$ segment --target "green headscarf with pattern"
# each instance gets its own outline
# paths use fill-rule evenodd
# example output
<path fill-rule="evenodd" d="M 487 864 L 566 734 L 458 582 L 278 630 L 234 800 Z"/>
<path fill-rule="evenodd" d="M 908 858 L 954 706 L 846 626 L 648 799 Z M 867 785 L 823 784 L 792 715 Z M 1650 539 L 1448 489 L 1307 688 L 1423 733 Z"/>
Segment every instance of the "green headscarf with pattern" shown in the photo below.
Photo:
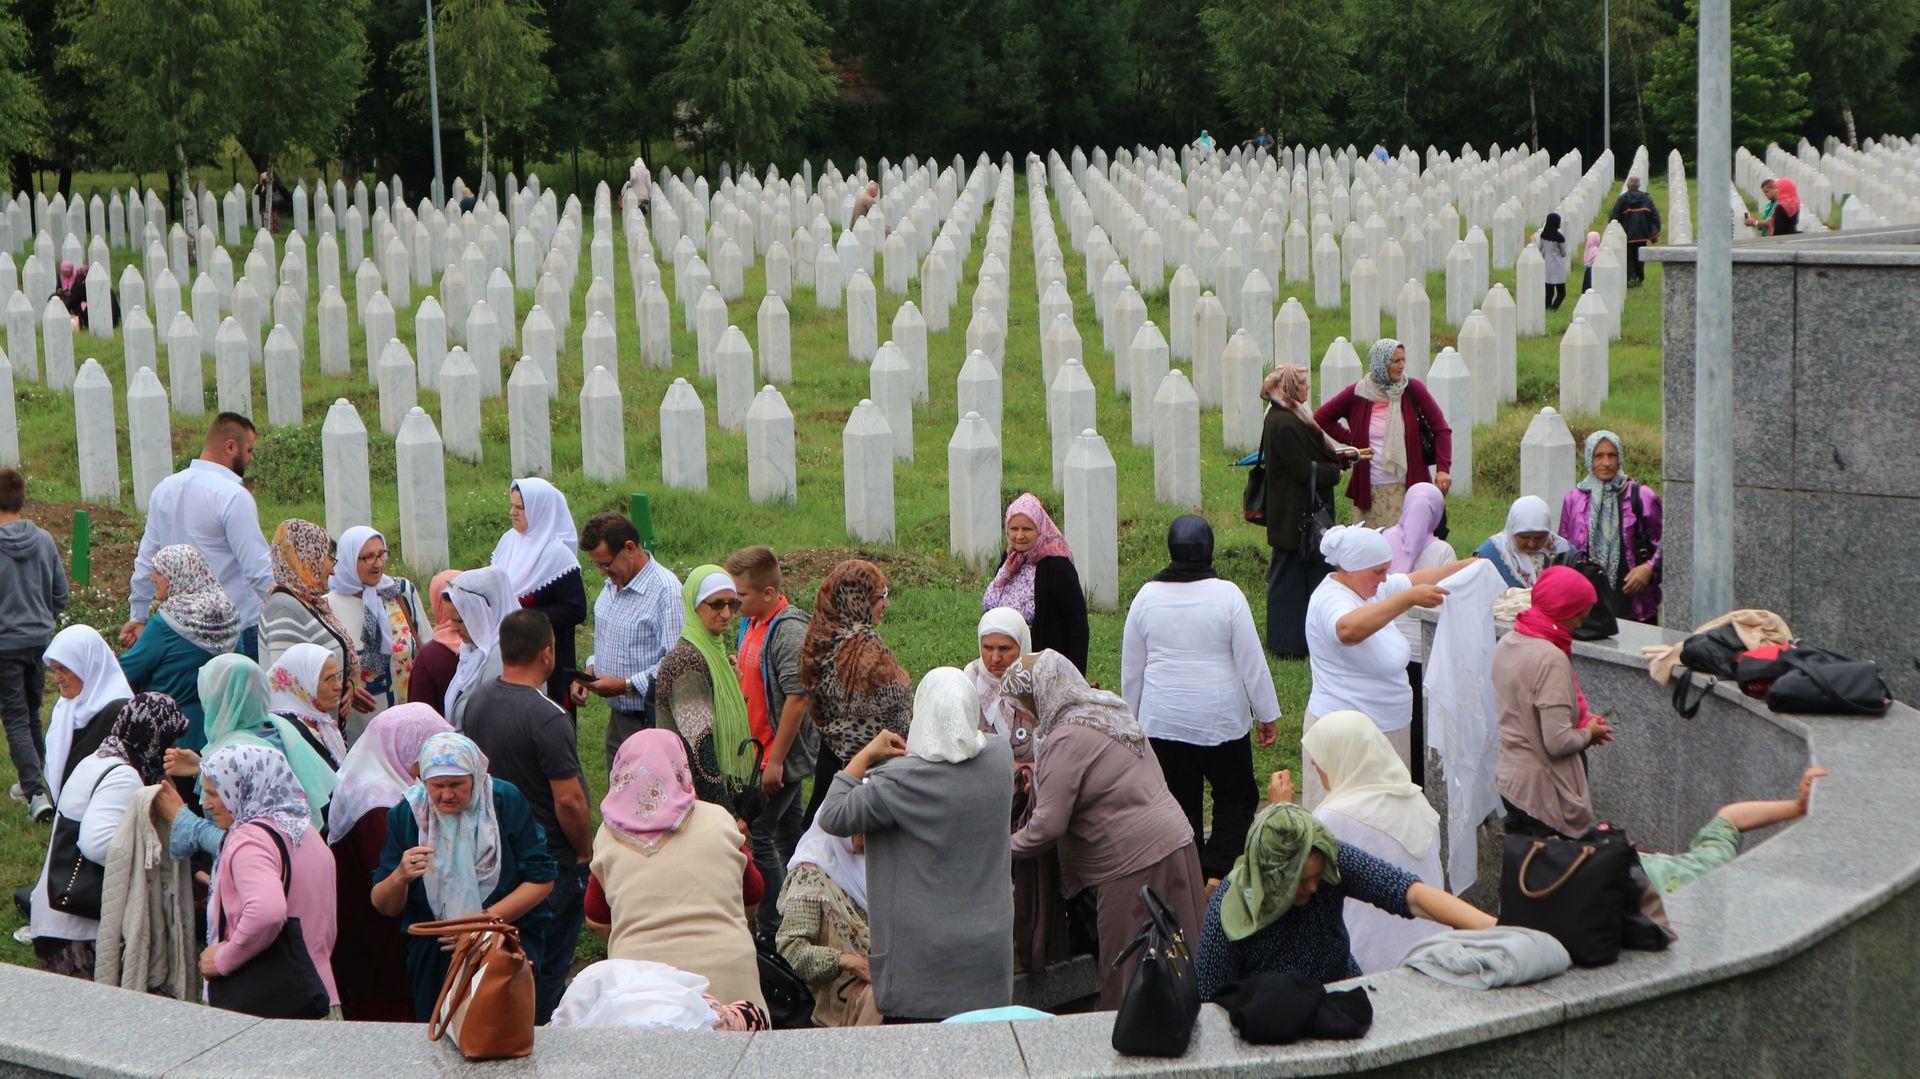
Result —
<path fill-rule="evenodd" d="M 1321 880 L 1328 884 L 1338 884 L 1337 840 L 1311 813 L 1295 803 L 1273 803 L 1258 813 L 1248 833 L 1243 854 L 1238 858 L 1228 876 L 1228 890 L 1221 904 L 1222 925 L 1228 940 L 1240 941 L 1279 920 L 1293 907 L 1309 856 L 1318 850 L 1325 860 Z"/>

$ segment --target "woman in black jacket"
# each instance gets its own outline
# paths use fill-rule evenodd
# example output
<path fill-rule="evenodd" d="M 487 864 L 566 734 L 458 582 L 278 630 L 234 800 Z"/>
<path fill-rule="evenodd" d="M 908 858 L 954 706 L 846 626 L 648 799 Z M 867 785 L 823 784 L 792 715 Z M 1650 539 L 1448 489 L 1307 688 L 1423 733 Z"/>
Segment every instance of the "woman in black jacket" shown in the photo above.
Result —
<path fill-rule="evenodd" d="M 1004 562 L 982 598 L 983 612 L 1004 606 L 1019 610 L 1030 626 L 1033 652 L 1051 649 L 1067 657 L 1084 675 L 1086 665 L 1089 635 L 1085 598 L 1067 541 L 1034 493 L 1023 493 L 1008 506 L 1004 520 L 1008 543 Z"/>
<path fill-rule="evenodd" d="M 1329 570 L 1318 550 L 1303 545 L 1303 525 L 1316 506 L 1328 509 L 1330 523 L 1335 487 L 1341 470 L 1350 462 L 1353 451 L 1339 449 L 1315 423 L 1306 404 L 1311 380 L 1306 367 L 1289 364 L 1279 366 L 1263 383 L 1262 398 L 1270 403 L 1264 419 L 1261 449 L 1265 472 L 1265 526 L 1272 553 L 1267 602 L 1267 649 L 1280 658 L 1307 658 L 1308 651 L 1304 622 L 1309 597 Z"/>
<path fill-rule="evenodd" d="M 489 562 L 506 573 L 511 590 L 523 607 L 546 614 L 555 634 L 555 666 L 546 688 L 549 699 L 568 709 L 571 672 L 577 668 L 576 638 L 578 628 L 587 618 L 587 600 L 577 552 L 578 538 L 564 493 L 544 479 L 530 477 L 514 480 L 509 492 L 511 529 L 501 535 Z"/>

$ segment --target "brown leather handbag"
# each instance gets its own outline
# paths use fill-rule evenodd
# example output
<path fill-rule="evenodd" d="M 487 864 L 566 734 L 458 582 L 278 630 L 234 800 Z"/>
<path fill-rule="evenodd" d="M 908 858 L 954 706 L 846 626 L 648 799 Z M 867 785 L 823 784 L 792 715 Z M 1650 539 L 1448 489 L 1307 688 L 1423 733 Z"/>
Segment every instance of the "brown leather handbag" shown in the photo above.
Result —
<path fill-rule="evenodd" d="M 534 1044 L 535 981 L 532 963 L 520 945 L 517 926 L 482 913 L 463 918 L 411 924 L 409 934 L 431 937 L 458 936 L 447 975 L 427 1024 L 430 1041 L 449 1034 L 464 1057 L 473 1061 L 531 1056 Z"/>

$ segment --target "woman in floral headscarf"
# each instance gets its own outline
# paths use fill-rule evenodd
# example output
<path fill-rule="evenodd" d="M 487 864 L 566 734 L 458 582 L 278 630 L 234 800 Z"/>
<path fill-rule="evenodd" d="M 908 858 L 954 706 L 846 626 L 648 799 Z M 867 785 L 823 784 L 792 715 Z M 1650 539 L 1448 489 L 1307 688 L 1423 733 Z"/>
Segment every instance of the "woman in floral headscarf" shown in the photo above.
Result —
<path fill-rule="evenodd" d="M 1007 507 L 1004 520 L 1008 548 L 1002 565 L 982 597 L 982 612 L 1001 607 L 1012 607 L 1028 622 L 1033 650 L 1057 650 L 1084 672 L 1087 660 L 1088 628 L 1085 599 L 1067 540 L 1035 495 L 1025 492 Z"/>
<path fill-rule="evenodd" d="M 714 996 L 724 1000 L 748 1000 L 764 1008 L 756 955 L 740 886 L 748 862 L 734 818 L 724 808 L 696 798 L 685 745 L 670 731 L 649 728 L 632 735 L 622 745 L 612 765 L 609 792 L 601 804 L 603 823 L 593 842 L 592 869 L 611 913 L 608 931 L 608 957 L 662 962 L 707 978 Z"/>
<path fill-rule="evenodd" d="M 516 925 L 524 934 L 542 931 L 553 915 L 543 906 L 558 873 L 544 835 L 524 796 L 511 783 L 489 776 L 487 758 L 472 741 L 456 732 L 441 732 L 425 740 L 416 762 L 419 778 L 389 812 L 386 841 L 371 894 L 372 907 L 386 917 L 398 917 L 402 932 L 416 922 L 452 919 L 483 913 Z M 450 955 L 434 937 L 407 936 L 406 965 L 411 978 L 415 1020 L 427 1020 L 445 980 Z"/>
<path fill-rule="evenodd" d="M 326 593 L 336 563 L 332 541 L 324 529 L 314 523 L 296 518 L 284 520 L 276 530 L 270 548 L 269 557 L 275 583 L 262 608 L 261 663 L 270 669 L 291 646 L 305 641 L 328 649 L 339 662 L 351 707 L 369 711 L 375 702 L 361 685 L 358 624 L 350 631 L 336 616 Z"/>
<path fill-rule="evenodd" d="M 328 603 L 340 625 L 353 634 L 359 660 L 358 688 L 364 689 L 374 702 L 371 708 L 352 710 L 343 725 L 346 742 L 353 743 L 375 714 L 408 699 L 408 683 L 429 624 L 417 590 L 408 580 L 386 575 L 389 548 L 382 534 L 368 526 L 354 526 L 343 531 L 329 582 Z"/>
<path fill-rule="evenodd" d="M 270 695 L 268 708 L 274 715 L 301 724 L 318 742 L 330 767 L 337 769 L 347 754 L 339 717 L 342 694 L 338 660 L 325 649 L 317 645 L 302 643 L 287 649 L 268 672 Z"/>
<path fill-rule="evenodd" d="M 178 740 L 181 747 L 197 750 L 205 746 L 204 715 L 196 684 L 200 668 L 215 657 L 233 651 L 240 633 L 235 610 L 203 555 L 189 544 L 176 544 L 162 548 L 153 558 L 156 605 L 146 628 L 134 645 L 119 658 L 122 671 L 133 690 L 164 693 L 176 702 L 188 720 L 188 731 Z"/>
<path fill-rule="evenodd" d="M 800 677 L 810 698 L 813 720 L 823 733 L 813 792 L 804 819 L 810 825 L 836 772 L 883 729 L 905 736 L 911 725 L 909 679 L 876 630 L 891 601 L 886 577 L 873 563 L 852 558 L 839 564 L 821 585 L 801 651 Z"/>
<path fill-rule="evenodd" d="M 1360 512 L 1357 522 L 1373 528 L 1387 528 L 1398 521 L 1404 492 L 1408 485 L 1430 482 L 1444 494 L 1451 488 L 1452 446 L 1448 420 L 1422 382 L 1406 374 L 1407 356 L 1401 341 L 1381 337 L 1369 350 L 1367 374 L 1325 401 L 1314 414 L 1315 423 L 1334 439 L 1364 452 L 1355 466 L 1346 493 Z M 1434 446 L 1430 461 L 1424 444 L 1430 438 Z"/>

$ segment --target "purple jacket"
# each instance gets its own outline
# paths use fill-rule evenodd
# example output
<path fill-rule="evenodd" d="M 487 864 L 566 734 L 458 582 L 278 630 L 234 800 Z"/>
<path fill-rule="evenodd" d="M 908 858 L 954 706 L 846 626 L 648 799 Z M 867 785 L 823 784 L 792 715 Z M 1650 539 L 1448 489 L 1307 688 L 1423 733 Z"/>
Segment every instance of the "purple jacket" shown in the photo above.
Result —
<path fill-rule="evenodd" d="M 1623 500 L 1621 515 L 1622 555 L 1622 574 L 1640 564 L 1635 550 L 1642 542 L 1652 550 L 1653 581 L 1646 589 L 1631 598 L 1630 620 L 1651 624 L 1655 622 L 1661 601 L 1663 508 L 1659 495 L 1651 487 L 1636 483 L 1631 488 L 1637 492 L 1637 498 Z M 1588 542 L 1592 500 L 1588 493 L 1576 487 L 1567 491 L 1564 497 L 1558 532 L 1575 550 L 1586 551 Z"/>
<path fill-rule="evenodd" d="M 1421 381 L 1410 377 L 1400 400 L 1407 467 L 1406 486 L 1432 481 L 1430 468 L 1450 472 L 1452 463 L 1451 429 L 1444 414 Z M 1375 403 L 1358 395 L 1349 384 L 1315 410 L 1314 419 L 1323 431 L 1342 444 L 1363 449 L 1369 446 L 1370 418 Z M 1371 508 L 1370 462 L 1361 461 L 1354 464 L 1346 494 L 1362 511 Z M 1419 421 L 1422 415 L 1435 433 L 1435 462 L 1426 461 L 1421 451 Z"/>

